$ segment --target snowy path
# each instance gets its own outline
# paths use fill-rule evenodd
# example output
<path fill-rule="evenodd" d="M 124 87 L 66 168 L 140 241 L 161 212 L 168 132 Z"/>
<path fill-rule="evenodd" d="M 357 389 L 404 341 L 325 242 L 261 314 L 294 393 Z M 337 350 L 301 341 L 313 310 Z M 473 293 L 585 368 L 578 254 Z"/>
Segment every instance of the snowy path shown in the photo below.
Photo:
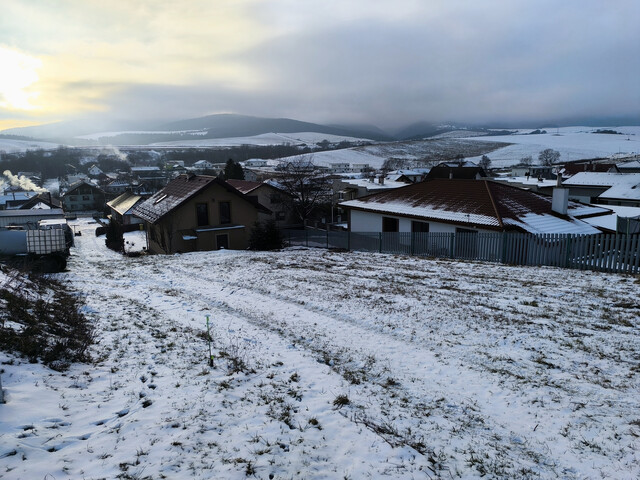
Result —
<path fill-rule="evenodd" d="M 6 365 L 3 379 L 10 401 L 0 409 L 0 419 L 4 424 L 0 456 L 7 466 L 1 478 L 116 478 L 315 478 L 466 478 L 483 476 L 509 478 L 631 478 L 640 472 L 637 438 L 640 433 L 638 323 L 640 283 L 632 277 L 543 269 L 530 269 L 374 255 L 301 250 L 276 253 L 215 252 L 127 259 L 106 249 L 103 238 L 94 238 L 91 225 L 85 225 L 65 277 L 86 297 L 87 312 L 99 328 L 95 365 L 79 365 L 63 376 L 29 364 Z M 217 367 L 207 367 L 204 316 L 211 315 Z M 37 396 L 39 403 L 25 410 L 26 401 Z"/>

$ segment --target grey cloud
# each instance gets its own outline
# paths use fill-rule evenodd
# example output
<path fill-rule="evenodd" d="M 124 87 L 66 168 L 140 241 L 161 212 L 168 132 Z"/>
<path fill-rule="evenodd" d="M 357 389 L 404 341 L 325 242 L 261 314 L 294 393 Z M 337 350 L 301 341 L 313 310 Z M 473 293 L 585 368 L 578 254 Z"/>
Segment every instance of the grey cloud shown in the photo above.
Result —
<path fill-rule="evenodd" d="M 450 8 L 438 15 L 415 16 L 402 23 L 378 17 L 361 21 L 355 18 L 336 21 L 334 25 L 312 25 L 273 39 L 232 60 L 251 66 L 260 80 L 260 87 L 252 91 L 210 82 L 187 87 L 152 85 L 124 86 L 110 95 L 108 101 L 111 111 L 124 117 L 131 115 L 160 121 L 223 112 L 270 116 L 286 116 L 317 122 L 367 122 L 389 127 L 420 120 L 474 122 L 531 122 L 583 116 L 637 116 L 640 111 L 640 31 L 631 19 L 640 16 L 640 2 L 480 2 L 468 8 Z"/>

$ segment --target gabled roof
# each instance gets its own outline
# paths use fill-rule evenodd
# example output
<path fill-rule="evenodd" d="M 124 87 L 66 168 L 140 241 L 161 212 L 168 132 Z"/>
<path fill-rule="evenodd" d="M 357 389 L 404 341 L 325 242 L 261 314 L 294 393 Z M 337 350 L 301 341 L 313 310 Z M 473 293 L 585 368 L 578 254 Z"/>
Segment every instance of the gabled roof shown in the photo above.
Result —
<path fill-rule="evenodd" d="M 217 184 L 228 191 L 237 195 L 251 204 L 260 211 L 271 214 L 271 211 L 259 204 L 255 198 L 247 196 L 229 184 L 213 176 L 199 175 L 189 175 L 183 174 L 174 179 L 162 189 L 145 201 L 139 204 L 134 207 L 133 214 L 150 223 L 155 223 L 168 213 L 181 205 L 207 187 L 212 184 Z"/>
<path fill-rule="evenodd" d="M 427 180 L 438 179 L 448 179 L 451 177 L 454 179 L 475 179 L 478 175 L 481 177 L 486 177 L 486 174 L 482 168 L 473 162 L 465 162 L 461 165 L 456 162 L 443 162 L 431 168 L 425 177 Z"/>
<path fill-rule="evenodd" d="M 82 180 L 78 181 L 77 181 L 70 185 L 66 192 L 65 191 L 64 196 L 72 194 L 72 193 L 80 187 L 84 185 L 88 186 L 92 189 L 100 193 L 103 193 L 101 189 L 95 185 L 91 183 Z"/>
<path fill-rule="evenodd" d="M 342 202 L 340 206 L 361 210 L 389 214 L 496 230 L 517 230 L 535 233 L 599 233 L 599 231 L 573 216 L 572 209 L 583 215 L 605 214 L 609 211 L 605 208 L 595 207 L 587 208 L 582 204 L 575 202 L 569 202 L 569 215 L 563 216 L 551 211 L 551 197 L 496 182 L 485 180 L 450 180 L 436 179 L 370 195 L 359 199 Z"/>
<path fill-rule="evenodd" d="M 111 201 L 107 202 L 107 205 L 121 215 L 125 214 L 133 207 L 143 199 L 140 195 L 136 195 L 130 192 L 125 192 Z"/>
<path fill-rule="evenodd" d="M 247 194 L 259 187 L 264 183 L 251 181 L 243 180 L 230 179 L 225 181 L 236 189 L 244 194 Z"/>
<path fill-rule="evenodd" d="M 30 209 L 39 204 L 42 203 L 46 205 L 51 208 L 55 208 L 57 209 L 62 208 L 62 204 L 59 200 L 52 198 L 49 192 L 40 193 L 29 200 L 18 208 L 23 209 Z"/>
<path fill-rule="evenodd" d="M 574 175 L 583 172 L 615 172 L 619 173 L 619 170 L 615 163 L 587 163 L 584 162 L 580 163 L 571 163 L 565 164 L 561 172 L 566 175 Z"/>

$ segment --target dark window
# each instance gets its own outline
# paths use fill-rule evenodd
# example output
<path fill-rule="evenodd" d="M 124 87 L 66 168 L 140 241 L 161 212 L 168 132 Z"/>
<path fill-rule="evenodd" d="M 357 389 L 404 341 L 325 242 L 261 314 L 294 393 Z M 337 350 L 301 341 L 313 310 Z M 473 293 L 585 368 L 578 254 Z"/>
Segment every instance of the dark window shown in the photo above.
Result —
<path fill-rule="evenodd" d="M 383 217 L 382 220 L 382 231 L 385 232 L 398 232 L 399 230 L 399 220 L 395 218 L 387 217 Z"/>
<path fill-rule="evenodd" d="M 479 232 L 476 230 L 468 229 L 457 227 L 456 229 L 456 233 L 467 233 L 476 234 Z"/>
<path fill-rule="evenodd" d="M 227 234 L 218 234 L 220 235 L 216 235 L 216 247 L 218 250 L 221 249 L 228 249 L 229 247 L 229 239 Z"/>
<path fill-rule="evenodd" d="M 219 205 L 220 220 L 220 224 L 227 224 L 231 223 L 231 215 L 230 202 L 220 202 Z"/>
<path fill-rule="evenodd" d="M 425 222 L 416 221 L 412 221 L 412 232 L 417 233 L 424 233 L 429 232 L 429 223 Z"/>
<path fill-rule="evenodd" d="M 204 226 L 209 225 L 208 207 L 206 203 L 197 203 L 196 206 L 197 226 Z"/>

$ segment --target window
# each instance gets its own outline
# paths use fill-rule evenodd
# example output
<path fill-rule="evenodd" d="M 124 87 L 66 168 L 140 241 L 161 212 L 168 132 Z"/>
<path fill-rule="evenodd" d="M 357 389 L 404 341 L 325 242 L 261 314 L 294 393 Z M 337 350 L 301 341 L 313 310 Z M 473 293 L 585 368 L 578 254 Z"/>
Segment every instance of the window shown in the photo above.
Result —
<path fill-rule="evenodd" d="M 412 232 L 415 233 L 425 233 L 429 232 L 429 223 L 425 222 L 416 221 L 412 221 Z"/>
<path fill-rule="evenodd" d="M 399 220 L 396 218 L 387 217 L 383 217 L 382 220 L 382 231 L 385 232 L 398 232 L 399 230 Z"/>
<path fill-rule="evenodd" d="M 206 203 L 197 203 L 196 208 L 197 226 L 204 226 L 209 225 L 208 207 Z"/>
<path fill-rule="evenodd" d="M 276 214 L 276 220 L 281 221 L 286 219 L 286 215 L 285 212 L 281 211 L 277 211 Z"/>
<path fill-rule="evenodd" d="M 230 202 L 220 202 L 219 205 L 220 224 L 227 224 L 231 223 L 231 215 Z"/>

